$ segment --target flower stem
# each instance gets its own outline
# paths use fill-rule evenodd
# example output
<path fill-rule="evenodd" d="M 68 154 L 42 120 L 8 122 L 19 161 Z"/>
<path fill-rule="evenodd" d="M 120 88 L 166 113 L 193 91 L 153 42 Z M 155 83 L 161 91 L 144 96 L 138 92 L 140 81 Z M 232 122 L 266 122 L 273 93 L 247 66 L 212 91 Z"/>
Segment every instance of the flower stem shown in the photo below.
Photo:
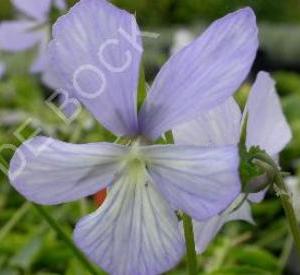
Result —
<path fill-rule="evenodd" d="M 261 153 L 256 156 L 256 158 L 257 158 L 263 161 L 264 161 L 273 167 L 275 175 L 274 179 L 275 187 L 275 192 L 276 190 L 278 196 L 280 197 L 282 206 L 289 224 L 290 230 L 294 239 L 299 258 L 300 256 L 300 228 L 297 221 L 294 209 L 292 205 L 290 196 L 288 191 L 286 187 L 280 170 L 277 165 L 270 156 L 265 153 Z"/>
<path fill-rule="evenodd" d="M 283 208 L 285 212 L 285 214 L 289 223 L 290 229 L 294 239 L 298 254 L 299 258 L 300 256 L 300 230 L 295 214 L 294 209 L 292 205 L 290 195 L 289 197 L 288 191 L 283 180 L 281 175 L 278 172 L 275 178 L 275 182 L 277 186 L 280 190 L 279 194 Z"/>
<path fill-rule="evenodd" d="M 197 275 L 197 257 L 195 249 L 195 244 L 193 226 L 192 220 L 189 216 L 184 213 L 182 218 L 183 220 L 184 233 L 186 246 L 187 256 L 187 263 L 190 275 Z"/>
<path fill-rule="evenodd" d="M 193 227 L 192 219 L 187 214 L 183 213 L 182 219 L 183 221 L 184 233 L 186 246 L 187 256 L 187 263 L 190 275 L 197 275 L 197 256 L 195 248 L 194 232 Z M 165 137 L 168 144 L 174 144 L 174 138 L 171 130 L 165 133 Z"/>
<path fill-rule="evenodd" d="M 14 214 L 10 220 L 1 228 L 0 235 L 0 242 L 2 241 L 13 228 L 21 219 L 24 215 L 29 209 L 30 204 L 27 202 L 25 202 Z"/>
<path fill-rule="evenodd" d="M 98 275 L 100 274 L 94 267 L 86 258 L 82 253 L 74 244 L 71 238 L 66 234 L 52 217 L 45 209 L 45 208 L 39 205 L 32 203 L 32 205 L 42 217 L 46 220 L 49 225 L 58 235 L 73 252 L 74 254 L 84 267 L 93 275 Z"/>

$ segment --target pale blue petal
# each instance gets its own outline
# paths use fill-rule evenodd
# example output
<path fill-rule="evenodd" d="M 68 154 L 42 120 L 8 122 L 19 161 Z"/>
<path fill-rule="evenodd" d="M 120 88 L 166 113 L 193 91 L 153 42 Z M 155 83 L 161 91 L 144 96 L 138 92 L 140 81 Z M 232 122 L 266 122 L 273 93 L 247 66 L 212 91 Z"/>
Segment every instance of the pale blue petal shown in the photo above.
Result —
<path fill-rule="evenodd" d="M 195 119 L 199 114 L 211 109 L 224 101 L 236 91 L 249 72 L 257 51 L 258 43 L 257 27 L 254 12 L 249 8 L 245 8 L 230 14 L 214 22 L 201 36 L 188 46 L 170 58 L 170 59 L 163 67 L 156 78 L 149 92 L 145 105 L 142 107 L 140 116 L 141 130 L 144 135 L 154 140 L 167 130 L 172 129 L 182 123 Z"/>
<path fill-rule="evenodd" d="M 174 209 L 183 211 L 196 219 L 201 220 L 214 216 L 229 206 L 239 193 L 240 189 L 240 183 L 238 170 L 239 162 L 238 149 L 234 146 L 228 146 L 211 148 L 196 146 L 170 145 L 155 145 L 142 148 L 143 153 L 149 161 L 148 168 L 155 185 L 170 203 Z"/>
<path fill-rule="evenodd" d="M 251 206 L 249 202 L 246 200 L 238 209 L 229 213 L 226 217 L 226 222 L 232 221 L 236 221 L 240 220 L 245 221 L 251 224 L 255 224 L 255 223 L 252 216 Z"/>
<path fill-rule="evenodd" d="M 55 7 L 56 7 L 61 10 L 62 10 L 62 11 L 67 9 L 67 4 L 65 0 L 54 0 L 54 3 Z"/>
<path fill-rule="evenodd" d="M 121 169 L 120 158 L 126 153 L 127 149 L 120 145 L 105 143 L 93 143 L 80 145 L 67 143 L 44 137 L 36 137 L 24 143 L 15 153 L 10 163 L 9 176 L 10 181 L 14 188 L 29 200 L 42 204 L 57 204 L 63 202 L 75 200 L 88 195 L 93 194 L 111 184 L 118 171 Z"/>
<path fill-rule="evenodd" d="M 195 236 L 196 249 L 197 253 L 201 254 L 202 253 L 206 250 L 208 246 L 213 240 L 221 229 L 225 223 L 225 217 L 221 215 L 217 215 L 207 220 L 201 222 L 199 221 L 193 221 Z"/>
<path fill-rule="evenodd" d="M 13 4 L 18 10 L 22 12 L 26 15 L 40 21 L 46 21 L 49 12 L 51 7 L 51 1 L 53 0 L 11 0 Z"/>
<path fill-rule="evenodd" d="M 209 244 L 216 236 L 222 228 L 227 222 L 240 220 L 248 222 L 254 224 L 253 218 L 252 217 L 250 204 L 246 200 L 238 209 L 230 213 L 226 213 L 219 215 L 213 217 L 206 221 L 198 222 L 200 221 L 194 221 L 195 240 L 196 244 L 196 249 L 198 253 L 203 253 L 206 249 Z"/>
<path fill-rule="evenodd" d="M 31 21 L 27 20 L 20 20 L 16 21 L 2 21 L 0 24 L 0 50 L 12 52 L 18 52 L 26 50 L 33 47 L 35 45 L 41 40 L 41 36 L 40 32 L 36 31 L 32 31 L 36 26 L 36 22 Z"/>
<path fill-rule="evenodd" d="M 226 102 L 221 104 L 213 109 L 201 115 L 196 119 L 190 122 L 184 124 L 177 127 L 173 130 L 174 139 L 176 144 L 193 145 L 201 145 L 206 146 L 223 145 L 238 144 L 240 137 L 241 112 L 239 107 L 233 98 L 229 98 Z"/>
<path fill-rule="evenodd" d="M 0 80 L 2 78 L 6 71 L 6 64 L 4 62 L 0 62 Z"/>
<path fill-rule="evenodd" d="M 252 146 L 259 146 L 266 151 L 272 156 L 274 156 L 280 152 L 287 144 L 290 140 L 292 135 L 291 130 L 286 120 L 281 107 L 280 101 L 275 89 L 275 83 L 268 73 L 264 72 L 260 72 L 251 90 L 247 104 L 246 111 L 248 115 L 247 124 L 247 138 L 246 143 L 248 148 Z"/>
<path fill-rule="evenodd" d="M 259 192 L 255 193 L 250 193 L 248 196 L 249 201 L 253 202 L 254 203 L 260 203 L 264 198 L 265 197 L 268 190 L 268 188 L 265 188 L 265 189 Z"/>
<path fill-rule="evenodd" d="M 47 30 L 43 30 L 45 31 L 40 31 L 40 34 L 41 38 L 39 42 L 38 54 L 31 67 L 31 72 L 34 73 L 39 73 L 45 71 L 47 67 L 46 51 L 50 37 L 50 35 Z"/>
<path fill-rule="evenodd" d="M 140 62 L 142 53 L 141 38 L 134 16 L 115 7 L 106 1 L 102 0 L 82 0 L 72 8 L 68 14 L 60 18 L 54 27 L 53 34 L 54 38 L 49 48 L 49 58 L 57 76 L 64 85 L 62 88 L 81 101 L 94 116 L 107 128 L 118 135 L 134 135 L 138 132 L 136 96 Z M 135 38 L 130 38 L 131 34 Z"/>
<path fill-rule="evenodd" d="M 139 169 L 125 170 L 118 181 L 113 184 L 103 205 L 95 212 L 79 221 L 75 229 L 74 235 L 74 239 L 78 247 L 85 252 L 90 259 L 112 275 L 148 275 L 161 274 L 175 266 L 183 255 L 185 250 L 182 236 L 179 228 L 179 224 L 175 214 L 149 180 L 144 168 Z"/>

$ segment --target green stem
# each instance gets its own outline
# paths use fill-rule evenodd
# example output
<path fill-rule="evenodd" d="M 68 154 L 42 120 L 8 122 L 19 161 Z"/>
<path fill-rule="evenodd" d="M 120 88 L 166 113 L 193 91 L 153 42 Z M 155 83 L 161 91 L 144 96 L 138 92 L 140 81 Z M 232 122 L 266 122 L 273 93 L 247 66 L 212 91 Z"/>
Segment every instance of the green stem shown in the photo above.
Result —
<path fill-rule="evenodd" d="M 197 275 L 197 257 L 195 249 L 195 244 L 193 226 L 192 220 L 188 215 L 184 214 L 182 218 L 183 220 L 184 233 L 186 246 L 187 256 L 187 263 L 190 275 Z"/>
<path fill-rule="evenodd" d="M 42 206 L 32 203 L 33 206 L 42 217 L 46 220 L 49 225 L 58 235 L 73 252 L 76 257 L 89 272 L 94 275 L 98 275 L 100 274 L 94 267 L 86 258 L 82 253 L 74 244 L 72 240 L 60 227 L 57 223 L 47 211 Z"/>
<path fill-rule="evenodd" d="M 300 256 L 300 228 L 297 221 L 293 206 L 292 207 L 291 199 L 282 177 L 281 172 L 278 167 L 278 166 L 273 160 L 271 157 L 264 153 L 260 153 L 255 157 L 269 164 L 273 167 L 275 174 L 274 181 L 275 185 L 278 190 L 277 194 L 280 196 L 281 202 L 283 208 L 290 227 L 290 230 L 293 236 L 298 254 L 299 258 Z"/>
<path fill-rule="evenodd" d="M 293 239 L 291 235 L 289 234 L 288 234 L 281 254 L 279 260 L 280 273 L 278 274 L 282 274 L 283 271 L 286 266 L 288 259 L 291 253 L 291 251 L 293 247 Z"/>
<path fill-rule="evenodd" d="M 292 205 L 290 195 L 289 197 L 288 191 L 280 174 L 278 172 L 275 178 L 275 182 L 277 186 L 280 190 L 279 194 L 284 211 L 289 223 L 290 229 L 294 239 L 298 254 L 299 258 L 300 256 L 300 230 L 295 214 L 294 209 Z"/>
<path fill-rule="evenodd" d="M 194 232 L 193 227 L 192 219 L 187 214 L 183 213 L 182 219 L 183 221 L 184 233 L 186 246 L 187 256 L 187 262 L 189 273 L 191 275 L 197 275 L 197 254 L 195 248 Z M 168 131 L 165 133 L 165 137 L 168 144 L 174 144 L 174 138 L 172 132 L 173 131 Z"/>

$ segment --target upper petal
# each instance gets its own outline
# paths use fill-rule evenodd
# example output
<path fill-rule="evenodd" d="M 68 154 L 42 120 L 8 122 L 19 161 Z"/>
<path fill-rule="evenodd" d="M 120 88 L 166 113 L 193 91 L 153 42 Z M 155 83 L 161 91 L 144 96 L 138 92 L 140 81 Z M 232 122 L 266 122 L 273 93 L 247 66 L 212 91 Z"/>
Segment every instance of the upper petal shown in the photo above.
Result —
<path fill-rule="evenodd" d="M 159 145 L 145 147 L 141 150 L 149 160 L 149 173 L 153 180 L 155 185 L 175 209 L 181 210 L 198 220 L 203 220 L 215 215 L 223 210 L 233 201 L 240 191 L 240 183 L 238 170 L 239 162 L 238 149 L 234 146 L 218 147 L 212 148 L 196 146 L 170 145 L 165 146 Z"/>
<path fill-rule="evenodd" d="M 185 123 L 177 127 L 173 131 L 174 139 L 176 144 L 197 145 L 209 146 L 212 145 L 223 145 L 238 144 L 240 136 L 241 113 L 240 109 L 234 98 L 230 98 L 225 102 L 211 110 L 207 112 L 202 114 L 194 120 L 190 122 Z"/>
<path fill-rule="evenodd" d="M 209 110 L 222 102 L 235 92 L 245 78 L 249 71 L 255 57 L 258 44 L 257 30 L 254 12 L 249 8 L 245 8 L 230 14 L 214 22 L 198 39 L 170 58 L 170 59 L 163 67 L 156 78 L 150 91 L 146 102 L 141 111 L 140 118 L 142 132 L 150 138 L 154 139 L 164 132 L 177 126 L 181 123 L 194 119 L 202 112 Z"/>
<path fill-rule="evenodd" d="M 19 20 L 17 21 L 2 21 L 0 24 L 0 49 L 4 51 L 17 52 L 26 50 L 32 47 L 41 40 L 41 33 L 33 30 L 36 26 L 36 22 L 31 21 L 27 20 Z"/>
<path fill-rule="evenodd" d="M 264 72 L 260 72 L 251 90 L 248 100 L 245 112 L 247 112 L 247 133 L 246 144 L 248 148 L 252 146 L 259 146 L 273 156 L 279 153 L 291 139 L 291 131 L 283 113 L 280 103 L 280 101 L 275 89 L 275 83 L 268 73 Z"/>
<path fill-rule="evenodd" d="M 48 14 L 50 10 L 52 0 L 12 0 L 13 5 L 20 11 L 22 12 L 28 16 L 40 21 L 43 21 L 47 19 Z"/>
<path fill-rule="evenodd" d="M 68 14 L 60 18 L 54 26 L 53 34 L 54 38 L 49 48 L 50 63 L 58 77 L 64 85 L 62 88 L 81 101 L 105 127 L 118 135 L 133 135 L 137 133 L 136 95 L 140 61 L 142 53 L 141 38 L 134 16 L 113 6 L 104 0 L 82 0 L 74 6 Z"/>
<path fill-rule="evenodd" d="M 79 221 L 75 229 L 74 238 L 76 243 L 88 256 L 93 261 L 99 265 L 112 275 L 146 275 L 161 274 L 174 266 L 180 259 L 184 252 L 184 243 L 179 228 L 179 224 L 175 214 L 149 180 L 149 179 L 144 167 L 124 170 L 118 181 L 113 184 L 104 203 L 97 211 Z"/>
<path fill-rule="evenodd" d="M 120 145 L 105 143 L 93 143 L 80 145 L 67 143 L 44 137 L 36 137 L 24 143 L 15 153 L 10 164 L 9 175 L 10 181 L 17 191 L 24 195 L 28 200 L 43 204 L 57 204 L 63 202 L 75 200 L 88 195 L 93 194 L 109 185 L 121 168 L 120 159 L 122 155 L 126 152 L 126 148 Z"/>

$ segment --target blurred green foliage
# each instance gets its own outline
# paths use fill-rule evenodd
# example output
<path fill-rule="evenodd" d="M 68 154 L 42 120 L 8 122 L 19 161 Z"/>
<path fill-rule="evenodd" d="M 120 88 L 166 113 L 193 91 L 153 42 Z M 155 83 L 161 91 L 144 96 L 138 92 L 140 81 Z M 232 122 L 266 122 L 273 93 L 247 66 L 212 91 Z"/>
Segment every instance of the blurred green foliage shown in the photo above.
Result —
<path fill-rule="evenodd" d="M 227 13 L 242 7 L 249 6 L 254 9 L 260 21 L 298 23 L 300 22 L 300 0 L 230 0 L 232 1 L 224 0 L 162 0 L 158 1 L 140 0 L 112 0 L 112 2 L 120 7 L 130 11 L 136 13 L 139 23 L 145 26 L 158 26 L 174 24 L 184 24 L 196 22 L 200 20 L 206 20 L 211 21 Z M 10 4 L 10 0 L 1 0 L 0 19 L 7 19 L 12 17 L 13 12 Z M 71 6 L 78 1 L 76 0 L 68 0 L 69 6 Z"/>
<path fill-rule="evenodd" d="M 133 12 L 136 12 L 138 20 L 144 26 L 179 24 L 183 24 L 195 22 L 202 20 L 210 21 L 222 16 L 227 13 L 242 7 L 251 6 L 255 11 L 259 20 L 274 22 L 300 22 L 300 4 L 299 0 L 255 0 L 230 0 L 186 0 L 182 1 L 178 0 L 163 0 L 159 1 L 139 0 L 113 0 L 113 2 L 122 7 Z"/>
<path fill-rule="evenodd" d="M 69 249 L 30 205 L 27 205 L 23 198 L 11 188 L 5 175 L 0 172 L 0 275 L 88 275 Z M 279 201 L 271 191 L 266 200 L 252 207 L 256 226 L 240 222 L 234 222 L 227 225 L 203 255 L 199 255 L 199 274 L 222 275 L 272 275 L 281 274 L 286 264 L 285 251 L 290 249 L 287 225 Z M 38 76 L 30 76 L 26 71 L 32 58 L 33 52 L 29 51 L 23 54 L 3 56 L 9 68 L 5 78 L 0 81 L 0 144 L 11 144 L 18 146 L 21 142 L 16 138 L 15 131 L 28 119 L 27 127 L 21 131 L 24 139 L 30 137 L 36 129 L 40 129 L 40 134 L 75 142 L 113 141 L 115 137 L 101 126 L 85 111 L 70 125 L 66 124 L 44 101 L 51 92 L 42 85 Z M 157 70 L 166 59 L 172 39 L 173 32 L 170 32 L 170 26 L 176 24 L 191 24 L 198 21 L 214 19 L 240 7 L 249 5 L 255 9 L 260 21 L 300 23 L 300 0 L 251 0 L 245 1 L 229 0 L 163 0 L 159 1 L 139 0 L 114 0 L 112 2 L 137 14 L 138 20 L 145 27 L 157 27 L 162 36 L 157 40 L 146 40 L 144 61 L 147 81 L 151 82 Z M 285 113 L 293 131 L 293 139 L 281 156 L 281 163 L 284 170 L 299 176 L 300 166 L 300 73 L 281 70 L 271 73 L 277 82 L 277 88 L 281 98 Z M 59 221 L 65 231 L 71 235 L 72 229 L 78 218 L 96 209 L 92 198 L 78 202 L 47 208 L 54 218 Z M 8 19 L 14 16 L 9 0 L 0 0 L 0 19 Z M 237 94 L 238 102 L 243 106 L 250 88 L 250 83 L 246 83 Z M 168 275 L 179 275 L 186 274 L 185 259 Z M 7 165 L 14 151 L 6 150 L 1 153 L 0 163 Z M 273 48 L 274 42 L 268 39 L 269 47 Z M 72 5 L 75 1 L 70 0 L 68 4 Z"/>

